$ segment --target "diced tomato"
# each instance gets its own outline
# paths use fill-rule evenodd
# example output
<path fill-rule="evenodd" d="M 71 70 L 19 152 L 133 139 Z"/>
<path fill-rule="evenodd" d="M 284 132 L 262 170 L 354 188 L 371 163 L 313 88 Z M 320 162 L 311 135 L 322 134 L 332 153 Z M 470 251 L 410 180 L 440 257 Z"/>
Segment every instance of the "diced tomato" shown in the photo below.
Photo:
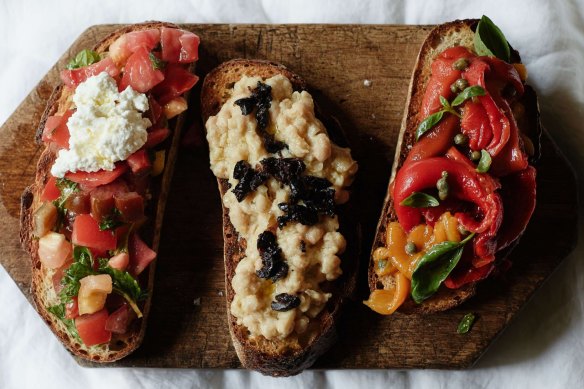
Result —
<path fill-rule="evenodd" d="M 120 73 L 120 71 L 110 56 L 100 61 L 91 65 L 71 70 L 66 69 L 61 71 L 60 75 L 63 82 L 66 86 L 73 88 L 88 79 L 89 77 L 97 75 L 103 72 L 107 72 L 110 76 L 115 77 Z"/>
<path fill-rule="evenodd" d="M 44 202 L 45 201 L 53 201 L 60 197 L 60 191 L 56 185 L 56 178 L 52 176 L 50 176 L 42 192 L 40 200 Z"/>
<path fill-rule="evenodd" d="M 148 30 L 136 31 L 127 33 L 118 38 L 115 42 L 110 45 L 109 50 L 109 54 L 113 61 L 119 65 L 121 65 L 136 51 L 140 48 L 144 48 L 148 51 L 151 51 L 160 41 L 160 29 L 146 29 Z"/>
<path fill-rule="evenodd" d="M 179 96 L 174 98 L 165 104 L 163 108 L 166 118 L 170 119 L 174 117 L 187 110 L 188 106 L 185 98 Z"/>
<path fill-rule="evenodd" d="M 198 48 L 200 41 L 199 37 L 191 32 L 170 28 L 161 28 L 162 60 L 173 63 L 179 62 L 184 63 L 195 62 L 198 58 Z"/>
<path fill-rule="evenodd" d="M 129 254 L 124 252 L 122 252 L 118 254 L 109 259 L 108 264 L 109 266 L 113 268 L 121 271 L 125 271 L 129 263 Z"/>
<path fill-rule="evenodd" d="M 86 346 L 90 346 L 109 342 L 111 339 L 111 332 L 105 329 L 106 322 L 109 316 L 106 309 L 103 309 L 95 313 L 78 316 L 75 320 L 75 325 L 81 339 Z"/>
<path fill-rule="evenodd" d="M 144 199 L 141 195 L 136 192 L 127 192 L 125 193 L 117 194 L 115 197 L 115 206 L 120 212 L 122 221 L 127 222 L 135 222 L 141 220 L 144 216 Z"/>
<path fill-rule="evenodd" d="M 57 144 L 60 148 L 69 149 L 69 142 L 70 134 L 67 126 L 67 122 L 73 113 L 73 110 L 67 110 L 63 116 L 51 116 L 47 119 L 42 135 L 42 140 L 45 142 L 53 142 Z"/>
<path fill-rule="evenodd" d="M 143 242 L 139 236 L 135 233 L 130 236 L 129 241 L 128 247 L 130 256 L 130 264 L 128 270 L 132 275 L 138 275 L 155 259 L 157 254 Z"/>
<path fill-rule="evenodd" d="M 184 63 L 190 63 L 196 61 L 198 58 L 198 49 L 200 41 L 199 37 L 193 33 L 184 31 L 179 39 L 181 44 L 181 48 L 180 53 L 179 62 Z"/>
<path fill-rule="evenodd" d="M 103 252 L 116 249 L 117 243 L 117 239 L 115 234 L 108 230 L 100 231 L 98 222 L 94 218 L 89 215 L 77 215 L 73 223 L 72 242 L 73 244 L 87 247 Z"/>
<path fill-rule="evenodd" d="M 111 314 L 108 318 L 105 325 L 105 329 L 114 333 L 122 334 L 126 333 L 130 323 L 134 317 L 133 312 L 128 306 L 127 304 L 123 304 L 123 305 Z"/>
<path fill-rule="evenodd" d="M 78 303 L 78 298 L 76 297 L 72 297 L 72 300 L 66 304 L 65 305 L 66 311 L 64 316 L 68 319 L 73 319 L 79 316 Z"/>
<path fill-rule="evenodd" d="M 139 47 L 128 59 L 125 66 L 123 75 L 119 87 L 120 92 L 124 90 L 129 86 L 141 93 L 145 93 L 164 80 L 165 76 L 163 72 L 160 70 L 155 69 L 150 57 L 150 52 L 143 47 Z"/>
<path fill-rule="evenodd" d="M 148 135 L 146 143 L 144 147 L 147 149 L 152 148 L 164 141 L 170 134 L 170 130 L 167 128 L 159 128 L 153 130 L 148 133 Z"/>
<path fill-rule="evenodd" d="M 174 98 L 179 96 L 193 87 L 198 82 L 198 77 L 185 69 L 182 65 L 169 63 L 165 69 L 164 80 L 153 89 L 153 93 L 157 98 L 158 102 L 163 105 L 165 104 Z"/>
<path fill-rule="evenodd" d="M 39 240 L 38 255 L 40 260 L 43 265 L 51 269 L 55 269 L 64 265 L 71 256 L 72 248 L 70 243 L 66 239 L 65 235 L 54 232 L 49 232 L 43 236 Z"/>
<path fill-rule="evenodd" d="M 65 178 L 66 178 L 81 185 L 86 189 L 91 189 L 101 185 L 104 185 L 110 183 L 127 171 L 128 167 L 126 163 L 117 162 L 113 171 L 100 170 L 96 172 L 85 172 L 81 171 L 73 172 L 69 172 L 65 174 Z"/>
<path fill-rule="evenodd" d="M 151 96 L 150 95 L 148 99 L 149 105 L 149 118 L 153 126 L 158 122 L 161 116 L 162 112 L 162 108 L 155 99 Z"/>
<path fill-rule="evenodd" d="M 130 168 L 134 174 L 142 174 L 147 172 L 152 168 L 152 164 L 148 155 L 145 149 L 141 149 L 129 156 L 127 160 L 128 164 Z"/>
<path fill-rule="evenodd" d="M 115 182 L 100 186 L 92 190 L 90 195 L 91 215 L 95 220 L 100 221 L 105 217 L 110 215 L 113 211 L 115 204 L 114 195 L 127 192 L 128 188 L 125 182 L 121 180 L 113 181 Z"/>

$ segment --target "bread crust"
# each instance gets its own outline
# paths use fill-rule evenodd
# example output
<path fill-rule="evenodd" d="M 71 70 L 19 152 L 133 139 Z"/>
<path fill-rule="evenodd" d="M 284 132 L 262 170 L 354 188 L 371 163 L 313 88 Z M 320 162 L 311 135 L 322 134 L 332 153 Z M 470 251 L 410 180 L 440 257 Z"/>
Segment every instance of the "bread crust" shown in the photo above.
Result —
<path fill-rule="evenodd" d="M 38 252 L 38 239 L 34 239 L 32 214 L 41 203 L 40 195 L 50 175 L 50 169 L 56 158 L 56 150 L 46 145 L 38 161 L 34 184 L 26 188 L 21 198 L 20 237 L 22 247 L 30 254 L 32 271 L 31 293 L 37 311 L 53 332 L 74 356 L 94 362 L 112 362 L 127 356 L 140 346 L 145 333 L 153 287 L 155 261 L 147 269 L 147 286 L 149 293 L 143 309 L 143 319 L 135 321 L 126 334 L 122 335 L 112 334 L 112 341 L 106 346 L 101 345 L 90 347 L 85 346 L 69 334 L 63 322 L 46 310 L 47 303 L 53 290 L 50 270 L 42 268 Z M 145 242 L 149 242 L 154 251 L 158 251 L 162 218 L 178 149 L 181 128 L 185 116 L 181 114 L 176 120 L 172 133 L 164 172 L 160 180 L 151 180 L 151 188 L 153 192 L 150 209 L 149 221 L 143 230 Z M 37 129 L 36 136 L 37 143 L 42 144 L 41 137 L 47 118 L 52 115 L 63 113 L 67 108 L 67 103 L 73 93 L 60 84 L 53 90 Z M 100 53 L 106 51 L 117 38 L 129 32 L 161 27 L 178 28 L 175 24 L 154 21 L 129 25 L 115 31 L 94 46 L 94 50 Z M 194 70 L 193 64 L 190 70 Z"/>
<path fill-rule="evenodd" d="M 271 376 L 289 376 L 297 374 L 314 363 L 335 341 L 337 337 L 335 325 L 341 312 L 342 301 L 353 294 L 357 272 L 358 243 L 356 239 L 346 239 L 356 243 L 348 245 L 347 250 L 343 255 L 343 275 L 337 280 L 329 285 L 333 294 L 326 307 L 316 318 L 311 320 L 312 325 L 319 325 L 315 337 L 303 341 L 301 347 L 293 347 L 285 341 L 274 340 L 270 341 L 260 336 L 252 340 L 248 335 L 248 330 L 243 326 L 237 324 L 237 320 L 230 312 L 230 304 L 234 297 L 234 292 L 231 283 L 237 264 L 245 255 L 246 241 L 238 235 L 230 220 L 228 210 L 222 203 L 223 216 L 225 279 L 227 316 L 230 334 L 237 354 L 243 366 Z M 204 123 L 209 117 L 218 113 L 221 107 L 229 97 L 229 91 L 243 75 L 267 78 L 280 74 L 290 80 L 295 91 L 307 89 L 307 84 L 303 79 L 282 65 L 268 61 L 240 59 L 236 59 L 221 64 L 207 75 L 203 83 L 201 95 L 201 110 Z M 343 206 L 339 216 L 341 223 L 341 230 L 345 236 L 353 234 L 358 235 L 353 231 L 345 231 L 343 222 L 354 217 L 351 208 Z M 218 186 L 222 197 L 228 189 L 228 179 L 218 179 Z M 316 109 L 317 115 L 322 120 L 322 113 Z"/>
<path fill-rule="evenodd" d="M 474 50 L 473 40 L 476 27 L 479 21 L 478 19 L 455 20 L 438 26 L 431 31 L 421 47 L 411 78 L 400 131 L 396 148 L 396 152 L 389 182 L 393 182 L 397 172 L 403 164 L 409 152 L 409 147 L 415 143 L 415 134 L 419 121 L 418 114 L 431 72 L 431 65 L 436 56 L 447 48 L 459 45 Z M 440 288 L 437 293 L 420 304 L 416 304 L 411 298 L 407 299 L 397 311 L 408 314 L 424 314 L 444 311 L 456 307 L 475 295 L 478 283 L 474 282 L 465 285 L 458 289 Z M 373 252 L 379 247 L 383 247 L 386 240 L 386 231 L 388 223 L 397 220 L 391 195 L 390 184 L 387 191 L 372 247 L 368 270 L 368 280 L 370 291 L 386 288 L 393 285 L 393 276 L 378 277 L 374 270 Z M 527 107 L 528 112 L 537 112 L 535 120 L 538 134 L 540 133 L 539 117 L 537 103 L 534 91 L 530 87 L 523 100 Z M 511 250 L 507 250 L 497 255 L 497 261 L 504 259 Z M 519 54 L 512 49 L 512 59 L 516 62 L 520 62 Z"/>

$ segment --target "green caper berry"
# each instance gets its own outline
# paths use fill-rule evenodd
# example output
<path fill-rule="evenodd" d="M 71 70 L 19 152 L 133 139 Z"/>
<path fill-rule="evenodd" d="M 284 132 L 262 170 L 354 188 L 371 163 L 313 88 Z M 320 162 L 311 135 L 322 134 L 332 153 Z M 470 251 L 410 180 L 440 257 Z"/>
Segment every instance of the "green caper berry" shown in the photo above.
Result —
<path fill-rule="evenodd" d="M 407 242 L 407 244 L 405 246 L 405 250 L 408 255 L 412 255 L 416 253 L 417 252 L 417 248 L 416 245 L 412 242 Z"/>
<path fill-rule="evenodd" d="M 449 193 L 449 186 L 447 181 L 448 175 L 447 171 L 443 171 L 441 175 L 441 178 L 437 181 L 436 186 L 440 200 L 444 200 L 448 197 Z"/>
<path fill-rule="evenodd" d="M 466 145 L 469 139 L 467 138 L 469 137 L 461 133 L 458 133 L 454 138 L 454 143 L 461 146 Z"/>
<path fill-rule="evenodd" d="M 455 84 L 458 89 L 462 91 L 463 90 L 469 86 L 468 80 L 461 78 L 457 80 L 456 80 L 454 84 Z"/>
<path fill-rule="evenodd" d="M 481 156 L 481 152 L 479 151 L 473 151 L 470 156 L 470 157 L 472 161 L 476 161 L 480 160 Z"/>
<path fill-rule="evenodd" d="M 464 58 L 460 58 L 453 63 L 453 67 L 455 70 L 459 70 L 461 71 L 467 68 L 468 66 L 468 61 Z"/>
<path fill-rule="evenodd" d="M 451 84 L 450 89 L 452 93 L 458 93 L 459 91 L 458 86 L 457 88 L 456 83 L 452 83 L 454 84 Z"/>
<path fill-rule="evenodd" d="M 377 263 L 379 270 L 383 270 L 387 265 L 387 260 L 383 259 L 380 259 Z"/>

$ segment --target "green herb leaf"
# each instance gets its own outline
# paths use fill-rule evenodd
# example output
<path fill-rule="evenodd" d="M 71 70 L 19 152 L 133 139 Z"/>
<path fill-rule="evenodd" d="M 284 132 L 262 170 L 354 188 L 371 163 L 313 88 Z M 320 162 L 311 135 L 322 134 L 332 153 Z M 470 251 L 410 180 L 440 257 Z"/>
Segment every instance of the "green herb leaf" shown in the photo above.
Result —
<path fill-rule="evenodd" d="M 65 318 L 65 314 L 66 312 L 65 303 L 59 304 L 47 307 L 47 310 L 58 318 L 64 323 L 67 328 L 68 332 L 76 339 L 81 342 L 77 329 L 75 325 L 74 320 Z"/>
<path fill-rule="evenodd" d="M 492 159 L 490 155 L 485 149 L 481 150 L 481 157 L 477 166 L 476 171 L 480 173 L 485 173 L 489 170 L 491 165 Z"/>
<path fill-rule="evenodd" d="M 468 313 L 464 315 L 464 316 L 461 320 L 458 326 L 457 331 L 458 334 L 463 334 L 468 333 L 472 326 L 475 320 L 475 315 L 472 313 Z"/>
<path fill-rule="evenodd" d="M 151 52 L 150 51 L 149 56 L 150 60 L 152 64 L 153 69 L 156 70 L 161 70 L 165 68 L 166 64 L 167 63 L 160 59 Z"/>
<path fill-rule="evenodd" d="M 112 277 L 113 291 L 125 298 L 136 313 L 138 317 L 142 317 L 142 313 L 135 302 L 144 300 L 147 296 L 146 292 L 142 290 L 136 279 L 128 272 L 115 269 L 109 266 L 108 259 L 100 259 L 99 269 L 99 273 L 104 274 L 108 274 Z"/>
<path fill-rule="evenodd" d="M 411 295 L 413 300 L 418 304 L 422 302 L 433 295 L 448 276 L 460 260 L 465 244 L 474 236 L 474 232 L 460 242 L 447 241 L 434 245 L 426 252 L 417 265 L 412 275 L 411 284 Z"/>
<path fill-rule="evenodd" d="M 91 50 L 86 49 L 81 51 L 70 61 L 66 67 L 71 70 L 87 66 L 100 61 L 101 57 L 99 53 Z"/>
<path fill-rule="evenodd" d="M 477 96 L 484 96 L 486 92 L 485 91 L 481 86 L 477 85 L 473 86 L 470 86 L 466 88 L 460 93 L 457 96 L 453 101 L 452 104 L 453 107 L 461 105 L 462 103 L 471 98 Z"/>
<path fill-rule="evenodd" d="M 441 110 L 429 116 L 421 122 L 416 131 L 416 141 L 418 141 L 422 135 L 435 126 L 442 118 L 445 112 L 444 110 Z"/>
<path fill-rule="evenodd" d="M 62 224 L 65 219 L 66 210 L 65 207 L 65 203 L 71 194 L 76 193 L 79 189 L 78 184 L 74 182 L 64 178 L 58 178 L 56 181 L 56 185 L 60 192 L 61 193 L 58 199 L 54 200 L 53 203 L 57 209 L 57 221 L 55 224 L 55 231 L 60 231 Z"/>
<path fill-rule="evenodd" d="M 416 208 L 435 207 L 439 205 L 439 201 L 434 197 L 428 194 L 421 192 L 414 192 L 399 204 L 401 205 Z"/>
<path fill-rule="evenodd" d="M 510 47 L 502 31 L 493 23 L 491 19 L 484 15 L 483 15 L 477 26 L 474 38 L 474 42 L 475 50 L 478 55 L 491 56 L 495 56 L 507 62 L 510 62 Z"/>
<path fill-rule="evenodd" d="M 440 96 L 439 99 L 441 103 L 442 106 L 447 109 L 450 109 L 450 104 L 447 99 L 442 96 Z"/>
<path fill-rule="evenodd" d="M 118 209 L 114 207 L 112 214 L 105 217 L 102 220 L 99 224 L 99 230 L 102 231 L 109 230 L 113 231 L 124 223 L 119 220 L 120 215 L 121 215 Z"/>
<path fill-rule="evenodd" d="M 64 302 L 70 301 L 74 297 L 78 295 L 81 279 L 89 275 L 99 274 L 93 270 L 93 258 L 91 253 L 88 248 L 80 246 L 75 246 L 73 252 L 74 262 L 64 273 L 61 283 L 64 287 L 60 293 L 61 300 Z"/>

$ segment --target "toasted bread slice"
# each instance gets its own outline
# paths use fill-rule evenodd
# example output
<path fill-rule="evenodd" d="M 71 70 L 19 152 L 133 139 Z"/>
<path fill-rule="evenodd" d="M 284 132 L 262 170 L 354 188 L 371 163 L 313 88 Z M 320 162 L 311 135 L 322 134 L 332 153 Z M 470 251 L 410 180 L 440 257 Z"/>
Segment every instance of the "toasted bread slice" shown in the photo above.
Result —
<path fill-rule="evenodd" d="M 236 352 L 243 366 L 271 376 L 288 376 L 297 374 L 314 363 L 316 359 L 326 351 L 336 339 L 335 327 L 343 300 L 352 294 L 355 284 L 357 269 L 357 240 L 353 239 L 356 231 L 350 231 L 343 226 L 353 225 L 357 223 L 343 223 L 353 217 L 350 206 L 344 205 L 339 212 L 341 230 L 349 243 L 346 251 L 342 256 L 342 264 L 343 276 L 322 288 L 333 293 L 325 308 L 310 322 L 314 329 L 310 337 L 299 341 L 279 340 L 269 340 L 261 336 L 251 338 L 246 327 L 238 324 L 236 318 L 230 313 L 230 307 L 234 297 L 234 291 L 231 284 L 237 264 L 245 255 L 246 241 L 238 235 L 230 219 L 228 209 L 223 205 L 224 255 L 227 313 L 229 329 Z M 306 82 L 284 66 L 268 61 L 237 59 L 223 63 L 207 75 L 202 86 L 201 98 L 202 116 L 205 123 L 209 117 L 217 114 L 223 105 L 231 96 L 234 84 L 244 76 L 259 77 L 266 79 L 279 74 L 289 79 L 295 91 L 301 91 L 307 88 Z M 228 180 L 219 178 L 218 186 L 222 197 L 229 189 Z M 334 129 L 329 126 L 328 131 L 331 138 L 344 139 L 343 133 L 330 133 Z M 317 116 L 322 121 L 327 120 L 317 109 Z"/>
<path fill-rule="evenodd" d="M 396 151 L 389 183 L 393 182 L 397 172 L 403 164 L 411 147 L 415 142 L 415 136 L 419 120 L 418 114 L 431 72 L 431 66 L 435 58 L 445 49 L 455 46 L 463 46 L 474 52 L 474 32 L 479 21 L 478 19 L 468 19 L 455 21 L 437 26 L 430 33 L 422 45 L 412 74 L 400 131 L 396 147 Z M 439 289 L 437 293 L 420 304 L 416 304 L 410 297 L 397 309 L 404 313 L 432 313 L 448 310 L 461 304 L 473 296 L 476 292 L 476 283 L 469 283 L 457 289 L 449 289 L 443 286 Z M 388 187 L 371 252 L 368 275 L 369 286 L 371 291 L 378 289 L 389 289 L 395 284 L 394 277 L 390 275 L 379 277 L 374 270 L 373 252 L 378 248 L 384 246 L 386 239 L 386 230 L 389 222 L 398 220 L 394 211 L 390 187 Z M 529 117 L 530 125 L 534 129 L 529 135 L 538 142 L 541 131 L 539 120 L 539 112 L 535 92 L 526 85 L 525 94 L 521 97 Z M 505 258 L 511 250 L 505 250 L 497 255 L 497 262 Z M 519 54 L 512 49 L 512 62 L 520 62 Z"/>
<path fill-rule="evenodd" d="M 144 286 L 149 292 L 142 310 L 143 318 L 135 321 L 125 335 L 113 334 L 110 344 L 88 347 L 70 334 L 64 323 L 48 311 L 47 307 L 56 303 L 58 298 L 53 287 L 52 276 L 54 272 L 42 266 L 38 254 L 38 240 L 33 235 L 33 213 L 41 204 L 40 195 L 50 175 L 50 170 L 57 156 L 56 150 L 48 146 L 42 151 L 37 167 L 34 183 L 24 191 L 21 201 L 21 223 L 20 238 L 22 246 L 31 256 L 32 275 L 31 292 L 37 311 L 66 347 L 76 356 L 95 362 L 113 362 L 126 356 L 138 348 L 144 336 L 151 300 L 154 277 L 154 263 L 149 266 L 140 277 L 148 282 Z M 166 140 L 166 162 L 163 174 L 150 182 L 152 197 L 146 209 L 148 220 L 141 230 L 142 237 L 154 251 L 158 252 L 161 225 L 179 144 L 180 132 L 184 119 L 183 114 L 169 122 L 169 127 L 172 131 L 171 139 Z M 52 93 L 37 130 L 36 137 L 37 142 L 42 145 L 41 137 L 46 121 L 49 116 L 63 113 L 67 108 L 73 92 L 59 84 Z M 115 31 L 97 44 L 93 49 L 99 53 L 104 53 L 115 40 L 126 33 L 154 28 L 166 27 L 179 28 L 174 24 L 159 22 L 148 22 L 140 24 L 130 25 Z M 194 70 L 194 64 L 190 70 Z"/>

